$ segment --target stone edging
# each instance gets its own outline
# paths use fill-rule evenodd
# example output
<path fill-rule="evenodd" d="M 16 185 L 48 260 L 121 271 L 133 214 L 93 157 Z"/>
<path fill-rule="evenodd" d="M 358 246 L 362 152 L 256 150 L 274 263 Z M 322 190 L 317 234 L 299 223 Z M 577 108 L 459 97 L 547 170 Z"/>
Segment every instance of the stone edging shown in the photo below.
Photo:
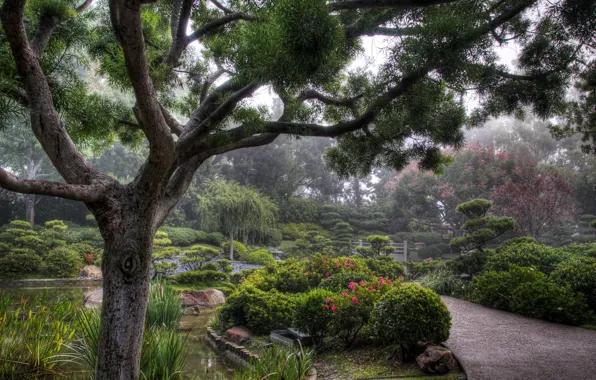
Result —
<path fill-rule="evenodd" d="M 224 354 L 225 356 L 236 364 L 242 367 L 248 367 L 251 358 L 259 359 L 258 355 L 250 352 L 249 350 L 244 347 L 225 340 L 223 337 L 218 335 L 211 327 L 207 327 L 206 338 L 213 349 Z M 316 368 L 313 368 L 305 380 L 317 380 L 317 373 Z"/>
<path fill-rule="evenodd" d="M 37 288 L 56 287 L 79 286 L 102 286 L 103 280 L 101 279 L 93 279 L 72 278 L 68 279 L 38 279 L 16 280 L 0 280 L 0 288 Z"/>
<path fill-rule="evenodd" d="M 260 357 L 256 354 L 252 353 L 244 347 L 233 343 L 226 340 L 209 327 L 207 327 L 206 339 L 215 350 L 224 354 L 229 359 L 238 365 L 244 367 L 248 366 L 250 359 L 254 358 L 257 359 Z"/>

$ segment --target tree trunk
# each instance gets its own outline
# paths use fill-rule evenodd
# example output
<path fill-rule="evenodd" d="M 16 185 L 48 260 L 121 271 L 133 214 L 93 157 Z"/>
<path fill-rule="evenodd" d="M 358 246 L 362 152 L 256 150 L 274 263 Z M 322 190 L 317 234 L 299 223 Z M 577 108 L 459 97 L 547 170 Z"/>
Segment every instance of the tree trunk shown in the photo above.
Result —
<path fill-rule="evenodd" d="M 35 225 L 35 195 L 31 194 L 27 194 L 29 195 L 25 195 L 25 219 L 33 228 Z"/>
<path fill-rule="evenodd" d="M 150 281 L 150 260 L 153 237 L 151 229 L 137 227 L 140 223 L 136 218 L 120 223 L 118 231 L 102 231 L 106 242 L 102 266 L 103 276 L 103 303 L 101 321 L 99 354 L 95 379 L 100 380 L 131 380 L 138 379 L 140 374 L 140 360 L 144 327 L 144 323 L 148 300 Z"/>
<path fill-rule="evenodd" d="M 230 236 L 230 260 L 233 261 L 234 259 L 234 249 L 233 244 L 234 240 L 233 238 L 233 234 L 231 231 Z"/>

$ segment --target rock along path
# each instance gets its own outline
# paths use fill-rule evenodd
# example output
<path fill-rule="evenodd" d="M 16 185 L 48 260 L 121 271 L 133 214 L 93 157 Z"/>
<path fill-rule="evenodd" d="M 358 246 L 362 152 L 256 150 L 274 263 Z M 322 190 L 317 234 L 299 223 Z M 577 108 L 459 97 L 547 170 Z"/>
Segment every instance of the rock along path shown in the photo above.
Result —
<path fill-rule="evenodd" d="M 452 315 L 452 325 L 451 334 L 446 344 L 453 352 L 463 367 L 469 380 L 596 380 L 596 331 L 556 324 L 489 308 L 465 301 L 449 297 L 442 297 Z"/>

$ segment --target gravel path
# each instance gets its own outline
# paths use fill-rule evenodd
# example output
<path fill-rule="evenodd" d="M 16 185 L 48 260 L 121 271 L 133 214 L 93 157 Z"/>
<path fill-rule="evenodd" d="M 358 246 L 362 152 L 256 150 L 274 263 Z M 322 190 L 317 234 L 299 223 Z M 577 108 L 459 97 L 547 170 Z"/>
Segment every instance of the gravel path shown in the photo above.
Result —
<path fill-rule="evenodd" d="M 484 307 L 473 303 L 449 297 L 442 297 L 452 314 L 452 324 L 451 335 L 446 344 L 453 352 L 463 367 L 469 380 L 548 380 L 552 379 L 569 380 L 596 380 L 596 331 L 556 324 Z"/>

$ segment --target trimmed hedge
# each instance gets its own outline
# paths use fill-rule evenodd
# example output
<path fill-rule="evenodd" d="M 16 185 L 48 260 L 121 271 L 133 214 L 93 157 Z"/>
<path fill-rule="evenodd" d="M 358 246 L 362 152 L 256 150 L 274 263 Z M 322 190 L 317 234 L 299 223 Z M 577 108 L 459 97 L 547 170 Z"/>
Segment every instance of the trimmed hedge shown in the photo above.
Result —
<path fill-rule="evenodd" d="M 10 254 L 0 258 L 0 277 L 7 279 L 17 279 L 26 277 L 28 275 L 36 273 L 41 269 L 42 261 L 40 257 L 33 253 L 28 254 Z"/>
<path fill-rule="evenodd" d="M 173 280 L 181 284 L 191 284 L 203 282 L 220 281 L 227 281 L 229 277 L 226 273 L 221 272 L 214 270 L 197 270 L 195 271 L 183 272 L 173 277 Z"/>
<path fill-rule="evenodd" d="M 83 266 L 83 261 L 78 252 L 67 247 L 61 247 L 51 250 L 46 259 L 48 273 L 53 276 L 59 278 L 67 278 L 76 277 L 79 273 L 80 268 Z"/>

